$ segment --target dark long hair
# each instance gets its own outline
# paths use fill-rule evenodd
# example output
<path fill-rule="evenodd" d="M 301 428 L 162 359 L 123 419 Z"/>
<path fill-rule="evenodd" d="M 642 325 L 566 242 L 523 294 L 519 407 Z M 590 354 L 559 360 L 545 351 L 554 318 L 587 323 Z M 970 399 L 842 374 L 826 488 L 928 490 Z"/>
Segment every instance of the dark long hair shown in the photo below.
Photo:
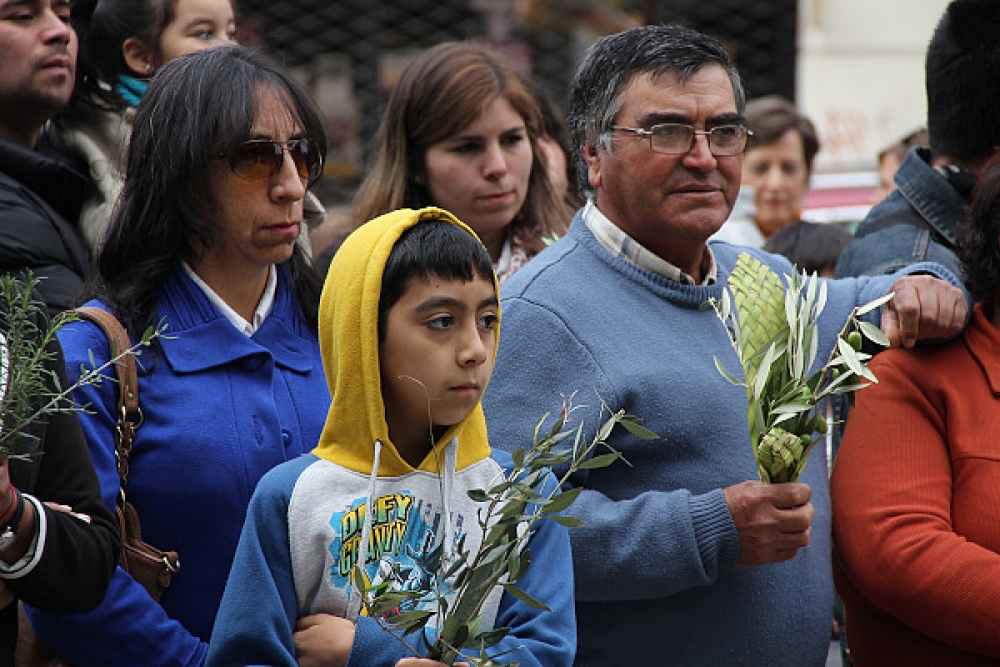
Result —
<path fill-rule="evenodd" d="M 106 302 L 135 336 L 156 321 L 155 305 L 162 279 L 190 254 L 192 237 L 208 245 L 221 227 L 210 217 L 215 201 L 207 178 L 213 157 L 231 150 L 250 137 L 262 89 L 277 92 L 303 129 L 306 137 L 317 142 L 326 158 L 326 137 L 318 112 L 308 96 L 283 70 L 255 51 L 234 44 L 184 55 L 165 65 L 154 78 L 137 109 L 126 162 L 126 177 L 119 204 L 112 215 L 106 241 L 97 259 L 97 275 L 89 293 Z M 297 243 L 290 260 L 284 263 L 290 273 L 302 315 L 311 328 L 316 329 L 321 282 Z"/>
<path fill-rule="evenodd" d="M 76 80 L 72 99 L 60 119 L 67 120 L 87 108 L 95 107 L 106 110 L 123 111 L 129 106 L 114 87 L 121 74 L 132 74 L 124 58 L 122 47 L 127 38 L 137 38 L 156 52 L 164 29 L 174 20 L 177 0 L 73 0 L 71 22 L 79 38 Z"/>
<path fill-rule="evenodd" d="M 975 302 L 991 301 L 1000 287 L 1000 155 L 990 161 L 979 177 L 972 193 L 971 205 L 960 229 L 957 248 L 957 254 L 963 265 L 965 286 Z"/>

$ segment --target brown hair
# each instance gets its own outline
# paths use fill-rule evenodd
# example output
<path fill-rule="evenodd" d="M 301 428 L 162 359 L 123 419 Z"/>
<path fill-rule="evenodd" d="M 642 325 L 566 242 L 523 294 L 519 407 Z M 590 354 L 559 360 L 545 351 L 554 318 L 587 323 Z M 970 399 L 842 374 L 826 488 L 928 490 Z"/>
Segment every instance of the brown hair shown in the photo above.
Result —
<path fill-rule="evenodd" d="M 546 174 L 536 142 L 542 131 L 542 114 L 537 102 L 514 71 L 498 56 L 478 45 L 452 42 L 440 44 L 422 53 L 406 67 L 390 97 L 378 132 L 367 172 L 354 201 L 356 219 L 359 224 L 393 210 L 435 205 L 426 187 L 415 178 L 423 172 L 426 152 L 429 147 L 456 134 L 469 125 L 497 98 L 504 98 L 524 120 L 532 149 L 532 169 L 526 198 L 521 210 L 510 225 L 533 254 L 544 247 L 543 236 L 564 234 L 572 213 L 554 192 Z"/>
<path fill-rule="evenodd" d="M 777 141 L 789 130 L 795 130 L 802 139 L 804 156 L 807 172 L 811 173 L 814 160 L 820 148 L 818 134 L 812 121 L 806 116 L 798 111 L 790 101 L 777 95 L 767 95 L 747 102 L 745 112 L 747 126 L 754 133 L 749 147 L 769 145 Z"/>

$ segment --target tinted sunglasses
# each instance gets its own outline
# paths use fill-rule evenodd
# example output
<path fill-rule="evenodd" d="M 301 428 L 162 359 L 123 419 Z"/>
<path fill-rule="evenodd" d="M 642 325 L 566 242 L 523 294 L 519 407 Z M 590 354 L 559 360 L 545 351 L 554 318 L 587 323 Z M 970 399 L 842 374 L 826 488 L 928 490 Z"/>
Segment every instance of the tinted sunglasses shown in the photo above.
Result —
<path fill-rule="evenodd" d="M 240 178 L 250 181 L 265 181 L 279 173 L 284 162 L 284 154 L 286 150 L 291 158 L 299 177 L 311 186 L 319 179 L 323 171 L 323 158 L 317 143 L 307 138 L 289 140 L 284 143 L 266 139 L 258 139 L 250 140 L 238 145 L 229 153 L 214 156 L 228 159 L 232 172 Z"/>

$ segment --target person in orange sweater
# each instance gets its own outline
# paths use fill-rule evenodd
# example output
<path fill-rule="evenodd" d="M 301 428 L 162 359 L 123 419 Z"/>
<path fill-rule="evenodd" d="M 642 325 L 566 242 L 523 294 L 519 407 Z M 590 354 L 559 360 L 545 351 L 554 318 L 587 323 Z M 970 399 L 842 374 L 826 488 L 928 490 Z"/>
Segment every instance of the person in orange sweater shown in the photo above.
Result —
<path fill-rule="evenodd" d="M 834 515 L 834 578 L 844 604 L 847 637 L 855 667 L 905 665 L 959 666 L 1000 665 L 1000 307 L 1000 159 L 993 159 L 975 188 L 970 212 L 962 227 L 958 250 L 965 269 L 967 288 L 976 302 L 970 324 L 961 336 L 943 345 L 882 351 L 869 365 L 880 382 L 858 392 L 832 474 L 831 492 Z"/>

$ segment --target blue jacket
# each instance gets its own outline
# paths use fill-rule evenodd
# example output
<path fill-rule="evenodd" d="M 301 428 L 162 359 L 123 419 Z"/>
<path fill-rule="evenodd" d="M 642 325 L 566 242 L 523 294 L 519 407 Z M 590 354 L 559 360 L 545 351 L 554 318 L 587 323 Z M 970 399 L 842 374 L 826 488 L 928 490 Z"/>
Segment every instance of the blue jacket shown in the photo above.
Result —
<path fill-rule="evenodd" d="M 612 410 L 624 409 L 661 437 L 642 441 L 621 428 L 608 441 L 628 462 L 581 473 L 571 482 L 583 490 L 570 510 L 585 526 L 571 530 L 578 626 L 577 665 L 683 665 L 801 667 L 823 665 L 828 651 L 834 597 L 830 557 L 831 514 L 825 455 L 815 449 L 801 479 L 811 487 L 815 514 L 810 544 L 786 563 L 738 568 L 740 540 L 722 489 L 757 477 L 746 416 L 746 391 L 727 382 L 715 368 L 714 356 L 732 372 L 740 367 L 726 330 L 711 308 L 701 308 L 709 297 L 719 298 L 739 252 L 748 252 L 781 274 L 794 271 L 785 258 L 720 242 L 711 244 L 718 265 L 718 281 L 711 285 L 687 285 L 658 276 L 606 251 L 577 215 L 567 235 L 543 251 L 501 289 L 503 323 L 494 374 L 483 401 L 493 446 L 510 450 L 529 441 L 536 421 L 543 413 L 558 414 L 563 398 L 576 391 L 577 418 L 586 418 L 591 433 L 603 399 Z M 818 361 L 826 359 L 851 309 L 887 292 L 896 276 L 828 282 L 828 300 L 820 322 Z M 909 268 L 949 276 L 936 265 L 921 264 Z"/>
<path fill-rule="evenodd" d="M 914 147 L 905 157 L 894 179 L 898 188 L 882 202 L 871 210 L 856 230 L 856 238 L 843 250 L 834 273 L 837 278 L 891 273 L 914 262 L 933 261 L 945 266 L 957 277 L 963 274 L 955 253 L 958 225 L 969 199 L 957 191 L 948 180 L 930 166 L 930 149 Z"/>
<path fill-rule="evenodd" d="M 139 397 L 144 419 L 134 443 L 127 491 L 141 518 L 143 537 L 154 546 L 179 551 L 182 565 L 159 606 L 119 567 L 103 604 L 90 614 L 58 617 L 33 611 L 31 617 L 38 634 L 76 667 L 197 666 L 204 662 L 207 644 L 251 496 L 260 477 L 275 465 L 309 451 L 319 438 L 330 402 L 316 335 L 302 320 L 286 271 L 281 268 L 274 310 L 251 338 L 244 335 L 219 313 L 179 266 L 161 286 L 157 313 L 168 326 L 161 351 L 148 349 L 139 358 Z M 113 507 L 119 484 L 115 466 L 113 434 L 117 385 L 111 380 L 81 392 L 75 399 L 90 406 L 80 417 L 107 507 Z M 99 328 L 88 322 L 74 322 L 62 328 L 59 335 L 71 373 L 109 359 L 109 343 Z"/>

